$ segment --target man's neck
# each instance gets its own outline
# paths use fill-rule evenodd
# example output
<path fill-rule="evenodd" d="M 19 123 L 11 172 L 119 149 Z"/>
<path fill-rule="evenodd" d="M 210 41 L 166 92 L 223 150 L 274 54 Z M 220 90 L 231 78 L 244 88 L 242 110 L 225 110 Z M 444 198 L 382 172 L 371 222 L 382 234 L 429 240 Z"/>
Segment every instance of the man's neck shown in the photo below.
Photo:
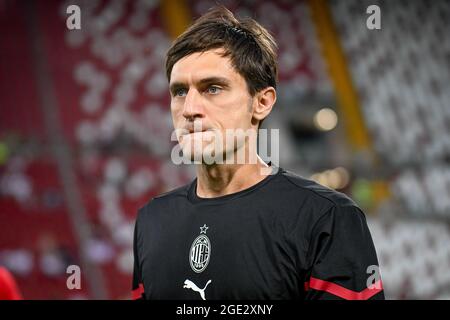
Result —
<path fill-rule="evenodd" d="M 200 164 L 197 168 L 197 195 L 202 198 L 212 198 L 226 195 L 238 192 L 247 189 L 261 181 L 266 177 L 271 174 L 272 168 L 265 164 L 262 159 L 258 155 L 256 164 L 216 164 L 212 165 Z"/>

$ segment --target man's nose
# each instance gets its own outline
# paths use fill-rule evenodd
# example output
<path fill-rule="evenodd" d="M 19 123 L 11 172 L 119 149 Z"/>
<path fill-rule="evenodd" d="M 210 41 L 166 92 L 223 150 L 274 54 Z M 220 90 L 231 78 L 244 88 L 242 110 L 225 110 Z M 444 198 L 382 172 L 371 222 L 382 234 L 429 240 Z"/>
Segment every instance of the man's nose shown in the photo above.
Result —
<path fill-rule="evenodd" d="M 197 90 L 193 89 L 190 89 L 187 94 L 184 102 L 183 117 L 188 120 L 193 121 L 198 118 L 203 118 L 204 116 L 204 112 L 202 102 L 201 95 Z"/>

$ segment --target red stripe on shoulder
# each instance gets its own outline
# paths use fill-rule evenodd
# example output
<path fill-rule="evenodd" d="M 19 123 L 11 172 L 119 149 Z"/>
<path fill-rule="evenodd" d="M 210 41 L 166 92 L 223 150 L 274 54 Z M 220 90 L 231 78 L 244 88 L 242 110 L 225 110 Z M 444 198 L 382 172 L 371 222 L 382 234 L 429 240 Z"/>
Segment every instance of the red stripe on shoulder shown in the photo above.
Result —
<path fill-rule="evenodd" d="M 360 292 L 354 291 L 343 287 L 334 283 L 327 281 L 311 277 L 309 281 L 304 283 L 305 291 L 312 289 L 320 291 L 324 291 L 344 299 L 349 300 L 365 300 L 369 299 L 375 295 L 383 290 L 382 280 L 379 280 L 372 285 L 372 286 L 365 289 Z"/>
<path fill-rule="evenodd" d="M 132 290 L 132 299 L 135 300 L 142 298 L 142 296 L 144 293 L 144 288 L 142 283 L 140 283 L 137 289 Z"/>

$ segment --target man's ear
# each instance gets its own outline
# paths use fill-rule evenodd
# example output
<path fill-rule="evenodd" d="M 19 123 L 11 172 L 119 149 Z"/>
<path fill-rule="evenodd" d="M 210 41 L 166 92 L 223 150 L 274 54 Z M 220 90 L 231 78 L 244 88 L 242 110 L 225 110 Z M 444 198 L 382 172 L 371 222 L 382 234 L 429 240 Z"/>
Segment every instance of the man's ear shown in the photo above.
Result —
<path fill-rule="evenodd" d="M 276 92 L 275 88 L 271 87 L 267 87 L 263 89 L 256 94 L 256 102 L 253 109 L 253 118 L 256 120 L 261 121 L 268 116 L 272 109 L 276 101 Z"/>

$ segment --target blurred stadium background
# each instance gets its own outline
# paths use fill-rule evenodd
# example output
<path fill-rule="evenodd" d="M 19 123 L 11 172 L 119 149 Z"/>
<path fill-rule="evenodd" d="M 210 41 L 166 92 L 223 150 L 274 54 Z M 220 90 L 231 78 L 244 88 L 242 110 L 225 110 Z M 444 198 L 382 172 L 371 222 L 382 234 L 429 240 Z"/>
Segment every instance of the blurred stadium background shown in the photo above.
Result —
<path fill-rule="evenodd" d="M 215 4 L 210 1 L 131 0 L 41 1 L 0 0 L 0 265 L 12 272 L 24 299 L 129 299 L 132 268 L 132 236 L 136 211 L 153 196 L 190 181 L 194 173 L 192 166 L 174 166 L 170 160 L 172 126 L 164 67 L 164 55 L 172 39 L 194 19 Z M 450 299 L 450 291 L 450 1 L 388 1 L 368 0 L 242 1 L 222 0 L 223 4 L 239 16 L 251 16 L 268 28 L 278 41 L 280 74 L 279 99 L 274 111 L 262 126 L 280 129 L 280 166 L 350 195 L 365 211 L 378 253 L 386 295 L 390 299 Z M 71 264 L 81 265 L 82 290 L 67 290 L 66 267 Z M 66 7 L 71 4 L 80 5 L 82 30 L 66 29 Z M 381 7 L 381 30 L 366 29 L 367 7 L 373 3 Z"/>

